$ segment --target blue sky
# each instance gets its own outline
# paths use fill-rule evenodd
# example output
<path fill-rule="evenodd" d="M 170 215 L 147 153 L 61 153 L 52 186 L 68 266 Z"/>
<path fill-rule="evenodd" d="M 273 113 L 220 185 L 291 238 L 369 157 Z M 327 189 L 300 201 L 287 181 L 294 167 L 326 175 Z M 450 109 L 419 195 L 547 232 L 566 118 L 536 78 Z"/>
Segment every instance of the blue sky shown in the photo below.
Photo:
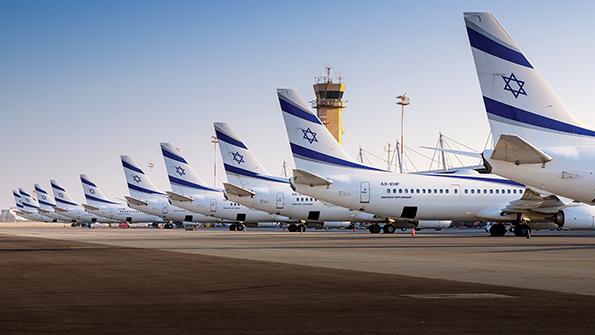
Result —
<path fill-rule="evenodd" d="M 281 87 L 297 88 L 307 100 L 313 99 L 312 82 L 328 61 L 344 76 L 348 106 L 344 113 L 346 149 L 355 155 L 359 145 L 382 156 L 384 145 L 398 136 L 400 126 L 394 97 L 405 90 L 413 101 L 407 117 L 407 144 L 414 147 L 435 144 L 438 131 L 481 150 L 489 132 L 462 17 L 462 11 L 492 11 L 575 114 L 589 126 L 595 125 L 595 115 L 590 113 L 592 89 L 595 85 L 593 4 L 589 2 L 499 1 L 301 1 L 291 2 L 257 1 L 18 1 L 0 1 L 0 86 L 1 144 L 0 207 L 13 206 L 11 189 L 20 186 L 30 189 L 35 181 L 48 186 L 49 178 L 56 178 L 67 187 L 77 200 L 83 200 L 78 174 L 85 173 L 97 182 L 109 196 L 119 197 L 127 193 L 118 155 L 127 154 L 146 167 L 150 161 L 156 165 L 148 171 L 160 188 L 168 186 L 158 143 L 168 140 L 182 149 L 195 169 L 207 181 L 212 182 L 212 121 L 228 121 L 274 174 L 280 174 L 283 160 L 291 161 L 274 89 Z"/>

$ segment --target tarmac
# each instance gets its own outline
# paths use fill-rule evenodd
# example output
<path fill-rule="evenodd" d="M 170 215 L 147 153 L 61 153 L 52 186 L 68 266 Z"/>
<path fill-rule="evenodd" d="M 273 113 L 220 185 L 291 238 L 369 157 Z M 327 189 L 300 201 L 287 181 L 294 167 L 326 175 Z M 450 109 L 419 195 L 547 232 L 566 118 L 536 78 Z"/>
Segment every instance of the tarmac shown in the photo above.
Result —
<path fill-rule="evenodd" d="M 368 334 L 419 333 L 506 334 L 513 333 L 591 333 L 595 326 L 595 233 L 538 232 L 530 239 L 510 237 L 490 238 L 480 231 L 419 232 L 414 239 L 408 234 L 374 235 L 363 232 L 329 231 L 298 233 L 254 229 L 244 232 L 232 232 L 215 229 L 194 231 L 151 229 L 88 229 L 64 227 L 58 224 L 0 224 L 0 334 L 40 333 L 105 334 L 173 334 L 307 334 L 364 333 Z"/>

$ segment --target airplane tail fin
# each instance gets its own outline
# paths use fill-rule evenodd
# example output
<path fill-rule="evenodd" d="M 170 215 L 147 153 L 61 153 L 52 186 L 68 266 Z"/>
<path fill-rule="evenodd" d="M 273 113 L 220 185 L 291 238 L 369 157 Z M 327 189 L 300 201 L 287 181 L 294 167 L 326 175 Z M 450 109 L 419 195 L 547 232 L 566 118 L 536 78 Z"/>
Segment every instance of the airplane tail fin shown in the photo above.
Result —
<path fill-rule="evenodd" d="M 26 192 L 23 188 L 19 188 L 19 196 L 20 194 L 21 203 L 23 206 L 23 210 L 29 212 L 37 213 L 38 211 L 39 206 L 38 206 L 37 202 L 30 193 Z"/>
<path fill-rule="evenodd" d="M 76 207 L 80 205 L 73 200 L 73 199 L 65 189 L 65 188 L 60 185 L 56 180 L 52 179 L 50 183 L 57 206 L 66 209 L 70 207 Z"/>
<path fill-rule="evenodd" d="M 354 169 L 373 171 L 384 171 L 379 169 L 358 163 L 349 156 L 324 125 L 318 117 L 314 114 L 297 93 L 294 89 L 278 89 L 277 94 L 285 123 L 291 150 L 297 168 L 308 171 L 314 172 L 320 175 L 338 173 Z"/>
<path fill-rule="evenodd" d="M 84 193 L 85 198 L 88 203 L 95 206 L 99 206 L 114 205 L 119 204 L 108 199 L 105 195 L 101 190 L 89 177 L 84 174 L 80 174 L 80 178 Z"/>
<path fill-rule="evenodd" d="M 38 202 L 39 202 L 39 206 L 44 209 L 49 210 L 51 211 L 56 205 L 54 201 L 46 189 L 39 184 L 35 183 L 37 184 L 34 184 L 34 192 L 36 193 Z"/>
<path fill-rule="evenodd" d="M 183 195 L 189 195 L 204 191 L 212 191 L 219 192 L 219 190 L 209 187 L 194 171 L 176 147 L 169 143 L 161 143 L 161 148 L 170 184 L 173 191 Z"/>
<path fill-rule="evenodd" d="M 529 61 L 519 47 L 493 15 L 489 13 L 464 13 L 464 18 L 483 97 L 484 103 L 495 143 L 503 133 L 517 135 L 535 146 L 542 147 L 578 144 L 595 140 L 595 131 L 585 128 L 566 106 L 542 76 Z"/>
<path fill-rule="evenodd" d="M 24 206 L 22 204 L 22 200 L 18 190 L 13 190 L 13 195 L 15 202 L 16 206 L 19 210 L 23 210 L 24 208 Z"/>
<path fill-rule="evenodd" d="M 228 180 L 231 183 L 243 186 L 255 186 L 272 183 L 288 183 L 288 179 L 273 176 L 268 172 L 256 157 L 247 147 L 240 138 L 227 123 L 217 122 L 214 126 L 219 145 L 221 155 Z"/>
<path fill-rule="evenodd" d="M 132 197 L 143 199 L 167 196 L 158 189 L 152 181 L 134 161 L 128 155 L 122 155 L 121 160 L 129 192 Z"/>

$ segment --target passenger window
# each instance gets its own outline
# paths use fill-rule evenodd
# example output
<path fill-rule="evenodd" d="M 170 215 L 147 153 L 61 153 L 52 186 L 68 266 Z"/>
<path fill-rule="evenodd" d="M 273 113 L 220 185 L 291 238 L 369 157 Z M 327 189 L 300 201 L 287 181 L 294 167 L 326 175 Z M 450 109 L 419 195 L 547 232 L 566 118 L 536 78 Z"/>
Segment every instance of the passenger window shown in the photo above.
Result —
<path fill-rule="evenodd" d="M 403 190 L 406 192 L 404 193 L 408 193 L 408 189 Z"/>
<path fill-rule="evenodd" d="M 458 194 L 458 189 L 455 189 L 454 192 L 456 194 Z"/>
<path fill-rule="evenodd" d="M 439 192 L 441 195 L 443 193 L 443 189 L 440 189 Z"/>
<path fill-rule="evenodd" d="M 395 189 L 393 189 L 392 192 L 395 193 L 398 191 Z"/>
<path fill-rule="evenodd" d="M 434 194 L 437 194 L 437 189 L 432 190 L 434 191 Z"/>
<path fill-rule="evenodd" d="M 426 192 L 426 190 L 424 189 L 422 189 L 422 193 L 425 194 Z"/>
<path fill-rule="evenodd" d="M 420 192 L 420 190 L 418 189 L 416 189 L 416 193 L 419 194 Z"/>
<path fill-rule="evenodd" d="M 445 193 L 448 194 L 449 194 L 449 190 L 447 189 L 445 189 Z"/>
<path fill-rule="evenodd" d="M 467 188 L 466 190 L 465 188 L 464 193 L 467 194 L 468 192 Z"/>
<path fill-rule="evenodd" d="M 399 189 L 398 192 L 401 193 L 402 193 L 402 189 Z"/>
<path fill-rule="evenodd" d="M 493 194 L 494 190 L 492 189 L 489 190 L 490 194 Z"/>

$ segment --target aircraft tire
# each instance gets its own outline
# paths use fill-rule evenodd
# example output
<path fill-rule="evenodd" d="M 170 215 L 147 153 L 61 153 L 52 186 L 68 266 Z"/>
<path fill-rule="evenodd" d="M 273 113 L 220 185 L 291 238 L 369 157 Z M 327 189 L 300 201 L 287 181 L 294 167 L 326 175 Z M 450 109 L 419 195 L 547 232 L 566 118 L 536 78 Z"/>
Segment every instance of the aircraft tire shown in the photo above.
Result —
<path fill-rule="evenodd" d="M 306 231 L 307 228 L 306 227 L 304 224 L 301 224 L 296 226 L 296 232 L 302 232 L 302 233 Z"/>
<path fill-rule="evenodd" d="M 501 237 L 505 235 L 506 233 L 506 228 L 503 223 L 499 223 L 492 225 L 490 228 L 490 236 L 495 237 Z"/>
<path fill-rule="evenodd" d="M 372 234 L 376 234 L 380 233 L 381 229 L 380 225 L 376 224 L 373 224 L 369 226 L 368 229 Z"/>
<path fill-rule="evenodd" d="M 289 224 L 291 225 L 288 225 L 288 231 L 291 232 L 297 232 L 297 225 L 293 224 Z"/>
<path fill-rule="evenodd" d="M 388 234 L 393 234 L 395 232 L 396 228 L 391 224 L 385 224 L 383 228 L 383 233 Z"/>

